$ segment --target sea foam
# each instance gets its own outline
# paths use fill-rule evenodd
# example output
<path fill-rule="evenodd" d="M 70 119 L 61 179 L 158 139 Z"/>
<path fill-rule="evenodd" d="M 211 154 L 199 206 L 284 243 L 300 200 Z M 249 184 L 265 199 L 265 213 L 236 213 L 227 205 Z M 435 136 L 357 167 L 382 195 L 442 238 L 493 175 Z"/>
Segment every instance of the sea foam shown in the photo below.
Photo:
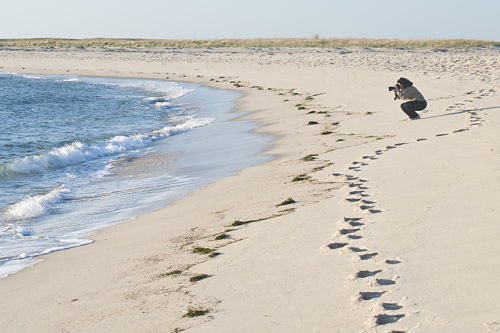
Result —
<path fill-rule="evenodd" d="M 63 200 L 63 194 L 69 192 L 69 190 L 63 186 L 59 186 L 45 194 L 34 196 L 29 196 L 17 203 L 7 207 L 2 217 L 2 222 L 9 222 L 18 221 L 41 216 L 48 214 L 54 206 Z"/>

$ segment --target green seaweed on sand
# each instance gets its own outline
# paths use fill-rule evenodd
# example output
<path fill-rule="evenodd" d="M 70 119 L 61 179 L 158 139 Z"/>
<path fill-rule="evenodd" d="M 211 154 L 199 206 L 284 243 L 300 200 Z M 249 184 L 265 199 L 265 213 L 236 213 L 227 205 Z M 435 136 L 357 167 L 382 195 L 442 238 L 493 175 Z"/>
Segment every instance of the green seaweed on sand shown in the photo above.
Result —
<path fill-rule="evenodd" d="M 222 233 L 218 235 L 213 239 L 216 240 L 221 240 L 225 239 L 229 237 L 229 235 L 225 233 Z"/>
<path fill-rule="evenodd" d="M 192 317 L 201 316 L 207 314 L 209 311 L 205 309 L 197 309 L 189 306 L 186 312 L 183 317 L 187 317 L 192 318 Z"/>
<path fill-rule="evenodd" d="M 302 158 L 303 161 L 313 161 L 317 159 L 318 154 L 310 154 Z"/>
<path fill-rule="evenodd" d="M 237 220 L 233 222 L 230 226 L 233 227 L 244 225 L 256 222 L 258 222 L 270 219 L 284 215 L 285 214 L 274 214 L 270 216 L 264 218 L 249 220 Z"/>
<path fill-rule="evenodd" d="M 281 204 L 276 205 L 276 207 L 286 205 L 293 204 L 297 202 L 292 198 L 290 196 L 289 198 L 280 203 Z"/>
<path fill-rule="evenodd" d="M 211 275 L 205 274 L 199 274 L 194 276 L 193 275 L 190 279 L 190 282 L 197 282 L 204 279 L 211 277 Z"/>
<path fill-rule="evenodd" d="M 167 273 L 164 274 L 164 276 L 175 276 L 180 274 L 184 271 L 180 270 L 174 270 L 172 271 L 171 271 Z"/>
<path fill-rule="evenodd" d="M 215 251 L 215 249 L 208 248 L 202 247 L 194 247 L 192 252 L 194 253 L 201 254 L 209 254 Z"/>
<path fill-rule="evenodd" d="M 313 168 L 311 172 L 317 172 L 322 170 L 328 166 L 329 165 L 324 165 L 326 166 L 321 166 Z"/>
<path fill-rule="evenodd" d="M 305 174 L 302 174 L 297 176 L 292 179 L 292 182 L 303 181 L 310 180 L 311 178 L 311 177 Z"/>

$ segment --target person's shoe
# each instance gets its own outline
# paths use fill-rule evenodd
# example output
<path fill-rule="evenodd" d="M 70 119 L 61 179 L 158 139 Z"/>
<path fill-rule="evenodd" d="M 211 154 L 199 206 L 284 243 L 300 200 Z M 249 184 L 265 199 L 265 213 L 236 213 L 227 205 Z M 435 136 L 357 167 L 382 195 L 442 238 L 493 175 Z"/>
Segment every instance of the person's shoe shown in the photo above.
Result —
<path fill-rule="evenodd" d="M 420 116 L 418 115 L 409 119 L 414 120 L 420 119 Z"/>

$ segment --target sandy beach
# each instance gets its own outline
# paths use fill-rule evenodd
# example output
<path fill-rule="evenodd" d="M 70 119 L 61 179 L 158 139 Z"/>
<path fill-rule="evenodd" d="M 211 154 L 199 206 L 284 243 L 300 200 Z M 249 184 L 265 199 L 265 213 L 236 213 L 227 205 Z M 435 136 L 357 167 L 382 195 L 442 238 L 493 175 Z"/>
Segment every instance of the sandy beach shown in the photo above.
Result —
<path fill-rule="evenodd" d="M 221 89 L 234 89 L 242 93 L 235 111 L 262 125 L 257 131 L 275 136 L 271 149 L 264 153 L 275 159 L 209 185 L 157 211 L 100 231 L 90 237 L 92 244 L 43 256 L 43 262 L 0 280 L 0 330 L 4 332 L 434 332 L 500 332 L 499 284 L 500 220 L 500 51 L 496 49 L 422 49 L 210 48 L 206 49 L 124 48 L 58 48 L 0 47 L 0 72 L 144 78 L 194 82 Z M 418 121 L 409 121 L 387 88 L 401 76 L 409 78 L 428 100 L 428 106 Z"/>

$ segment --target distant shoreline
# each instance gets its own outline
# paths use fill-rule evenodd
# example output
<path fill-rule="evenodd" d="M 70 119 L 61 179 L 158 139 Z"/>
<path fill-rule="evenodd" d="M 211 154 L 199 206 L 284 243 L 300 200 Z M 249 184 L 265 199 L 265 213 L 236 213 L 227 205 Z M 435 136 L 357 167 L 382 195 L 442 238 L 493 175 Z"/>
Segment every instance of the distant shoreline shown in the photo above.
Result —
<path fill-rule="evenodd" d="M 194 40 L 132 39 L 110 38 L 69 39 L 57 38 L 36 38 L 14 39 L 0 39 L 0 47 L 77 47 L 81 48 L 104 47 L 141 47 L 191 48 L 230 47 L 287 47 L 310 48 L 348 48 L 352 47 L 367 48 L 449 48 L 500 48 L 500 41 L 495 41 L 468 39 L 375 39 L 353 38 L 277 38 L 255 39 L 228 39 Z"/>

